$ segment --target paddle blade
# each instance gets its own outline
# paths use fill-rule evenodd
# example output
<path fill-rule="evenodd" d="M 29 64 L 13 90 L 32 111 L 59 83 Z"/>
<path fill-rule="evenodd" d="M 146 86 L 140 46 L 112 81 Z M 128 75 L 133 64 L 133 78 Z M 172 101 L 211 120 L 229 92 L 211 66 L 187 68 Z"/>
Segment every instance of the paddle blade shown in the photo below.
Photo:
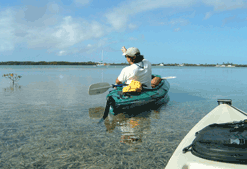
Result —
<path fill-rule="evenodd" d="M 89 90 L 89 95 L 94 95 L 101 94 L 105 92 L 110 88 L 113 87 L 108 83 L 98 83 L 90 85 Z"/>
<path fill-rule="evenodd" d="M 175 76 L 171 76 L 167 77 L 163 77 L 160 79 L 173 79 L 177 77 Z"/>

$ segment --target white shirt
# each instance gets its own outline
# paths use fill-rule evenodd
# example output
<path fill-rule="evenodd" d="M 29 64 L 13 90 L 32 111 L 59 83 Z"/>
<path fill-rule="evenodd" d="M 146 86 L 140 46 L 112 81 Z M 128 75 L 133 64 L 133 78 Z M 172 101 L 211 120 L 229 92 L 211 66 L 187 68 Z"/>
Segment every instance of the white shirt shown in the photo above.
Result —
<path fill-rule="evenodd" d="M 144 59 L 141 62 L 135 63 L 129 66 L 128 66 L 123 69 L 118 77 L 118 80 L 122 82 L 126 81 L 126 84 L 130 84 L 131 81 L 134 80 L 138 81 L 147 86 L 148 87 L 144 87 L 147 88 L 151 89 L 151 79 L 152 73 L 151 68 L 151 64 L 148 60 Z"/>

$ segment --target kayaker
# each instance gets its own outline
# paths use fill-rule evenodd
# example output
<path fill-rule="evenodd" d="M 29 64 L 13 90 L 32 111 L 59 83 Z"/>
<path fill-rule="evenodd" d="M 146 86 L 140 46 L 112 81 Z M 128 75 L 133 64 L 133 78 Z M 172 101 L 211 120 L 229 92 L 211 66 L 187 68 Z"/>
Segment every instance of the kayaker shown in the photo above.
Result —
<path fill-rule="evenodd" d="M 121 50 L 123 53 L 123 54 L 130 65 L 130 66 L 125 67 L 121 72 L 120 74 L 116 80 L 116 84 L 122 84 L 124 81 L 126 84 L 130 84 L 132 80 L 135 80 L 141 82 L 145 88 L 151 89 L 151 77 L 152 75 L 151 64 L 148 60 L 144 59 L 144 56 L 140 54 L 139 48 L 131 47 L 127 49 L 126 49 L 124 45 Z"/>

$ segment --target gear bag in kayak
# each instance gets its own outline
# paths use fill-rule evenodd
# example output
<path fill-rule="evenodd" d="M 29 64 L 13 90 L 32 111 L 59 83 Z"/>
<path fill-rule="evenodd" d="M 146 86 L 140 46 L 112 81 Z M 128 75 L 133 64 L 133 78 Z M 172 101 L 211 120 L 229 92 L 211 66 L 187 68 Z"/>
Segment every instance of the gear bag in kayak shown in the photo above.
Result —
<path fill-rule="evenodd" d="M 198 132 L 195 133 L 196 137 L 191 145 L 183 149 L 183 152 L 191 151 L 194 155 L 205 159 L 224 162 L 240 164 L 247 164 L 247 119 L 243 121 L 229 123 L 213 124 L 209 125 Z"/>

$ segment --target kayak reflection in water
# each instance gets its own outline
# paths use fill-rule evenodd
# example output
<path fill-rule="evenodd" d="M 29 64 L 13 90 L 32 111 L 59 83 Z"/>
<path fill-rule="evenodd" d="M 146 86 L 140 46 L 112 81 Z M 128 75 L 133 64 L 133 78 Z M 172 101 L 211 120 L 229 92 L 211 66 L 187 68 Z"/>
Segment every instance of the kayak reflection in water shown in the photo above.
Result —
<path fill-rule="evenodd" d="M 105 126 L 108 133 L 112 133 L 115 129 L 118 126 L 121 132 L 120 142 L 122 143 L 129 144 L 133 144 L 137 145 L 142 143 L 142 141 L 143 135 L 145 139 L 145 135 L 151 133 L 151 118 L 158 119 L 159 119 L 160 110 L 161 106 L 156 110 L 150 110 L 141 112 L 137 115 L 133 117 L 131 117 L 128 115 L 124 113 L 120 113 L 116 115 L 114 115 L 110 114 L 104 121 Z M 92 119 L 100 119 L 102 116 L 104 111 L 104 107 L 97 107 L 93 108 L 89 108 L 89 117 Z"/>
<path fill-rule="evenodd" d="M 141 130 L 140 123 L 139 125 L 140 120 L 133 118 L 131 118 L 121 124 L 120 127 L 120 128 L 122 132 L 122 134 L 120 142 L 130 144 L 138 143 L 142 142 L 142 135 L 140 131 Z"/>
<path fill-rule="evenodd" d="M 108 117 L 105 121 L 105 125 L 107 129 L 108 132 L 110 133 L 114 130 L 116 126 L 120 126 L 119 127 L 122 133 L 120 140 L 121 143 L 132 144 L 142 143 L 142 138 L 144 134 L 150 133 L 150 123 L 151 125 L 150 117 L 134 117 L 126 118 L 124 114 L 121 113 L 116 116 Z"/>

